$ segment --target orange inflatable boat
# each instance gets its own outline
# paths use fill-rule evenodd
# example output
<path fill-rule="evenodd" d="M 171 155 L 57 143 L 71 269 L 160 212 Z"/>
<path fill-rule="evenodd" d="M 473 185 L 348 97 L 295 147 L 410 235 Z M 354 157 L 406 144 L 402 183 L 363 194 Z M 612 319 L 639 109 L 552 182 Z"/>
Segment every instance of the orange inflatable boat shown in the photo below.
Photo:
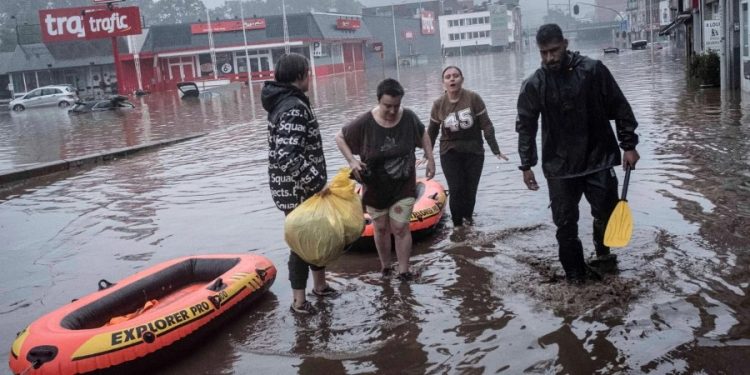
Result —
<path fill-rule="evenodd" d="M 427 233 L 433 229 L 438 224 L 442 217 L 447 197 L 444 187 L 437 181 L 433 179 L 429 180 L 423 178 L 417 180 L 416 188 L 417 192 L 417 196 L 414 208 L 410 218 L 409 228 L 413 236 Z M 372 240 L 374 233 L 372 222 L 368 214 L 365 212 L 365 226 L 362 236 L 360 240 Z"/>
<path fill-rule="evenodd" d="M 185 257 L 165 262 L 126 278 L 115 284 L 102 280 L 99 291 L 83 297 L 36 320 L 18 334 L 12 345 L 10 355 L 10 367 L 14 374 L 76 374 L 94 372 L 130 373 L 136 370 L 143 371 L 143 363 L 162 362 L 166 353 L 176 354 L 227 317 L 247 305 L 265 292 L 275 280 L 276 268 L 266 257 L 248 254 L 223 254 Z"/>

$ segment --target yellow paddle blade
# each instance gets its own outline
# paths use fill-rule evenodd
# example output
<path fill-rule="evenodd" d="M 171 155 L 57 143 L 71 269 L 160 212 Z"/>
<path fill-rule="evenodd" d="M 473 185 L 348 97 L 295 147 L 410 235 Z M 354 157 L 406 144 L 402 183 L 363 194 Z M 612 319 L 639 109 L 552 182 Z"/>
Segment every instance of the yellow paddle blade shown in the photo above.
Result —
<path fill-rule="evenodd" d="M 633 224 L 631 211 L 626 200 L 620 200 L 613 211 L 608 222 L 604 236 L 604 245 L 610 247 L 625 247 L 629 243 L 632 234 Z"/>

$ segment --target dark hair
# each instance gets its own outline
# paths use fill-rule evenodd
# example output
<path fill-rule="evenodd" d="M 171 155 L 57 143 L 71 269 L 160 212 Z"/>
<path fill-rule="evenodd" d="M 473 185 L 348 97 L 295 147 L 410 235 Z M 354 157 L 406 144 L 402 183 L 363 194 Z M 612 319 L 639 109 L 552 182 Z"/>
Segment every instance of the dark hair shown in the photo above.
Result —
<path fill-rule="evenodd" d="M 284 54 L 277 62 L 276 61 L 274 75 L 276 82 L 290 84 L 300 79 L 304 79 L 309 72 L 310 66 L 309 60 L 303 55 L 295 53 Z"/>
<path fill-rule="evenodd" d="M 451 65 L 444 68 L 441 75 L 441 79 L 444 76 L 446 71 L 450 69 L 456 69 L 459 73 L 460 76 L 463 77 L 463 73 L 462 73 L 461 69 L 454 65 Z"/>
<path fill-rule="evenodd" d="M 383 95 L 389 95 L 393 97 L 403 97 L 405 93 L 404 89 L 400 83 L 396 80 L 391 78 L 387 78 L 380 82 L 377 87 L 376 91 L 377 95 L 377 99 L 380 100 Z"/>
<path fill-rule="evenodd" d="M 536 41 L 538 45 L 545 45 L 551 43 L 564 41 L 563 33 L 560 27 L 556 24 L 551 23 L 549 24 L 545 24 L 539 27 L 536 36 Z"/>

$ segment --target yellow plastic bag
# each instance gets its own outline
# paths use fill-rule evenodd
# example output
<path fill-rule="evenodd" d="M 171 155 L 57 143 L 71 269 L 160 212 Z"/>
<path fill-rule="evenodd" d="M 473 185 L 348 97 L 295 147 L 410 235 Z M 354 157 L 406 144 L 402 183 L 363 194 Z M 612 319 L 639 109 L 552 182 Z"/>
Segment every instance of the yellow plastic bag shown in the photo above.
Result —
<path fill-rule="evenodd" d="M 292 250 L 304 260 L 309 263 L 318 266 L 325 266 L 342 254 L 346 246 L 360 237 L 364 227 L 364 219 L 361 198 L 355 191 L 355 182 L 349 178 L 350 168 L 342 168 L 329 184 L 330 193 L 323 196 L 316 194 L 304 202 L 290 213 L 285 220 L 285 240 Z"/>

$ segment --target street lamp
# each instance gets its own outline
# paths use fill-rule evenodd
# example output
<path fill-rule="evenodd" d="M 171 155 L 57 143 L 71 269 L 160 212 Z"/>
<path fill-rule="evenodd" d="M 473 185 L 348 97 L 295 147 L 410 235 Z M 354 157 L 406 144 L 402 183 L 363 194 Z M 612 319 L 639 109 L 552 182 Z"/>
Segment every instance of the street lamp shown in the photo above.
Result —
<path fill-rule="evenodd" d="M 578 3 L 579 4 L 581 4 L 604 9 L 614 12 L 616 15 L 620 17 L 620 19 L 621 23 L 624 19 L 624 18 L 620 12 L 612 8 L 607 7 L 585 2 L 578 2 L 574 5 L 573 10 L 575 15 L 578 15 L 580 11 Z"/>
<path fill-rule="evenodd" d="M 605 9 L 614 12 L 620 19 L 621 24 L 625 19 L 623 15 L 618 11 L 612 8 L 607 7 L 598 5 L 596 4 L 584 2 L 579 2 L 574 5 L 573 10 L 574 10 L 574 14 L 578 15 L 580 11 L 580 8 L 578 4 L 581 4 L 591 6 L 597 8 Z M 616 38 L 614 36 L 613 38 L 613 44 L 617 43 L 616 42 Z"/>

